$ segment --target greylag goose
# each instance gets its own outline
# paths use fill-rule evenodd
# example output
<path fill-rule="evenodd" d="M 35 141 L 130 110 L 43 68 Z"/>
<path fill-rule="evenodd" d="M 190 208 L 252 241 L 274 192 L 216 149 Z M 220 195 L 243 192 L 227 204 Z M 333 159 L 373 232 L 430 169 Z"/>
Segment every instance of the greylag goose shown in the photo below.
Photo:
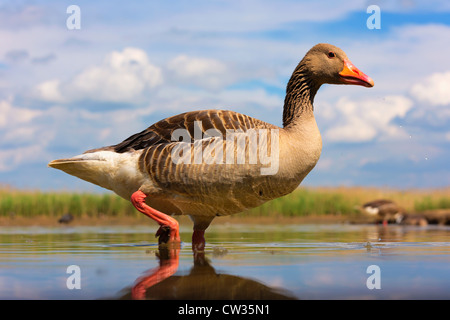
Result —
<path fill-rule="evenodd" d="M 322 141 L 313 112 L 314 97 L 322 84 L 348 84 L 369 87 L 374 85 L 373 80 L 355 67 L 341 49 L 329 44 L 318 44 L 311 48 L 296 67 L 287 85 L 283 114 L 283 128 L 236 112 L 223 110 L 207 110 L 187 112 L 164 119 L 118 144 L 87 151 L 73 158 L 54 160 L 47 165 L 113 191 L 125 199 L 130 199 L 136 209 L 156 221 L 160 226 L 156 234 L 161 242 L 180 241 L 178 221 L 169 215 L 189 215 L 193 222 L 192 247 L 201 251 L 205 244 L 204 233 L 214 217 L 238 213 L 294 191 L 316 164 L 321 153 Z"/>
<path fill-rule="evenodd" d="M 396 223 L 401 223 L 405 216 L 405 210 L 394 202 L 390 200 L 384 199 L 374 200 L 363 204 L 363 211 L 369 215 L 378 216 L 381 220 L 383 225 L 387 225 L 390 220 L 395 220 Z"/>

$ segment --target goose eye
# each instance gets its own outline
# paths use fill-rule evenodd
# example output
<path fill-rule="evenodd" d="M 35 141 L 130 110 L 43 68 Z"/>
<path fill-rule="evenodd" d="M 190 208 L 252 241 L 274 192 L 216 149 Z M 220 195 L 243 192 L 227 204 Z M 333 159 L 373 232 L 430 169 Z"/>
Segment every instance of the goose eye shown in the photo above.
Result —
<path fill-rule="evenodd" d="M 328 54 L 329 59 L 330 58 L 333 58 L 337 55 L 333 52 L 331 50 Z"/>

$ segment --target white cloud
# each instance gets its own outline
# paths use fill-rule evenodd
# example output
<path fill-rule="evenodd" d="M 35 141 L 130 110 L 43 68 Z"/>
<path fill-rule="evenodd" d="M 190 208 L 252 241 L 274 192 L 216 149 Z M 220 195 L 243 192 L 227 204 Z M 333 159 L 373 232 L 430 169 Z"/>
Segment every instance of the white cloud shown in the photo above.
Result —
<path fill-rule="evenodd" d="M 22 124 L 26 124 L 42 113 L 42 111 L 29 109 L 25 108 L 21 108 L 13 106 L 10 100 L 2 100 L 0 103 L 0 130 L 15 127 Z"/>
<path fill-rule="evenodd" d="M 22 164 L 27 164 L 40 161 L 48 156 L 43 146 L 38 144 L 34 145 L 30 145 L 8 149 L 2 148 L 0 150 L 0 172 L 10 171 L 11 170 Z"/>
<path fill-rule="evenodd" d="M 281 121 L 281 115 L 283 103 L 284 98 L 279 97 L 278 95 L 271 94 L 262 89 L 257 89 L 247 90 L 241 89 L 243 90 L 225 90 L 217 95 L 217 108 L 223 108 L 226 106 L 230 106 L 230 108 L 234 108 L 245 109 L 251 106 L 256 107 L 259 109 L 275 110 L 280 113 L 279 118 Z"/>
<path fill-rule="evenodd" d="M 277 120 L 281 120 L 282 114 L 283 98 L 278 95 L 270 93 L 262 89 L 225 89 L 216 91 L 210 90 L 202 90 L 194 91 L 181 88 L 165 87 L 158 91 L 158 100 L 151 102 L 154 110 L 160 106 L 164 106 L 167 116 L 173 115 L 179 112 L 183 112 L 204 109 L 226 109 L 244 113 L 262 120 L 262 115 L 266 115 L 273 110 L 277 115 Z M 256 111 L 256 114 L 249 114 L 249 110 Z"/>
<path fill-rule="evenodd" d="M 422 83 L 418 83 L 414 85 L 411 89 L 411 95 L 418 100 L 433 105 L 431 106 L 446 105 L 450 104 L 450 71 L 442 73 L 434 73 L 427 77 Z"/>
<path fill-rule="evenodd" d="M 61 92 L 61 88 L 60 87 L 61 85 L 60 80 L 54 79 L 56 80 L 51 80 L 43 82 L 36 86 L 34 90 L 36 95 L 41 99 L 45 101 L 56 102 L 64 102 L 67 100 L 66 99 Z"/>
<path fill-rule="evenodd" d="M 363 142 L 372 140 L 378 138 L 388 137 L 394 139 L 405 138 L 407 134 L 400 128 L 390 122 L 397 117 L 403 118 L 412 106 L 412 101 L 404 96 L 388 96 L 380 100 L 370 99 L 359 101 L 352 101 L 345 97 L 340 99 L 333 110 L 329 110 L 333 107 L 329 105 L 324 105 L 327 109 L 325 113 L 329 119 L 333 116 L 333 122 L 329 122 L 329 128 L 325 130 L 325 136 L 327 140 L 334 142 Z"/>
<path fill-rule="evenodd" d="M 448 122 L 450 119 L 450 71 L 444 72 L 436 72 L 424 77 L 421 81 L 415 83 L 409 91 L 411 95 L 417 102 L 417 106 L 411 114 L 410 118 L 414 120 L 416 124 L 425 125 L 430 125 L 434 127 L 448 127 Z"/>
<path fill-rule="evenodd" d="M 201 58 L 189 57 L 185 55 L 180 55 L 175 58 L 169 62 L 168 68 L 175 72 L 177 76 L 182 77 L 194 77 L 207 75 L 212 74 L 219 74 L 223 73 L 226 69 L 225 65 L 219 61 L 213 59 Z"/>
<path fill-rule="evenodd" d="M 346 119 L 346 123 L 341 125 L 336 126 L 326 131 L 326 138 L 333 142 L 362 142 L 372 140 L 376 136 L 377 132 L 373 127 L 369 125 L 362 119 L 355 116 L 356 117 L 350 117 Z"/>
<path fill-rule="evenodd" d="M 148 56 L 143 50 L 136 48 L 125 48 L 122 52 L 114 51 L 107 55 L 101 66 L 95 66 L 87 68 L 72 79 L 64 83 L 58 80 L 52 80 L 41 83 L 35 89 L 36 96 L 43 100 L 53 102 L 71 102 L 81 100 L 89 100 L 107 102 L 121 102 L 132 103 L 139 102 L 150 89 L 162 84 L 162 73 L 160 69 L 149 62 Z"/>
<path fill-rule="evenodd" d="M 85 141 L 76 141 L 74 147 L 78 147 L 82 151 L 91 147 L 100 147 L 121 142 L 129 136 L 142 130 L 151 125 L 152 124 L 143 122 L 142 119 L 154 112 L 154 108 L 146 106 L 148 107 L 133 109 L 122 109 L 109 111 L 95 112 L 81 109 L 74 112 L 74 117 L 78 118 L 80 123 L 83 123 L 83 126 L 91 137 L 89 146 L 86 145 Z"/>
<path fill-rule="evenodd" d="M 17 107 L 12 104 L 10 100 L 2 100 L 0 103 L 0 171 L 7 171 L 15 167 L 21 163 L 31 163 L 37 161 L 42 158 L 45 154 L 44 148 L 47 143 L 48 139 L 42 124 L 35 124 L 36 120 L 43 114 L 43 111 Z"/>
<path fill-rule="evenodd" d="M 176 79 L 184 83 L 199 85 L 206 88 L 217 88 L 222 86 L 229 81 L 229 75 L 226 74 L 227 68 L 225 64 L 215 59 L 207 58 L 190 57 L 185 55 L 180 55 L 168 62 L 168 70 L 173 73 Z"/>

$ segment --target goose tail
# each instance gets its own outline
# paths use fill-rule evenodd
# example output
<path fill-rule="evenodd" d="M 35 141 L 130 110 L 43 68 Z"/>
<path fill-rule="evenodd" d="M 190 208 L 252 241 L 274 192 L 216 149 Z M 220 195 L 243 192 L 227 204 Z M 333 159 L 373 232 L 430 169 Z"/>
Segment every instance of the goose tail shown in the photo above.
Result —
<path fill-rule="evenodd" d="M 48 163 L 48 167 L 54 168 L 62 171 L 66 173 L 77 177 L 83 180 L 87 181 L 105 188 L 110 189 L 108 184 L 105 178 L 109 176 L 114 169 L 115 162 L 110 152 L 106 152 L 101 152 L 85 153 L 71 158 L 59 159 L 54 160 Z"/>

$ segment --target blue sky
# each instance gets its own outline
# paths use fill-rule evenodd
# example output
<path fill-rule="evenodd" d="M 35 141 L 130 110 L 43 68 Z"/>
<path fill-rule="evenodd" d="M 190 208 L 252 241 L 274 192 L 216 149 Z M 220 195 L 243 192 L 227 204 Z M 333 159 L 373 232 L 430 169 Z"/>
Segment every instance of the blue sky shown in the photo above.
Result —
<path fill-rule="evenodd" d="M 304 181 L 304 186 L 371 186 L 401 188 L 445 187 L 450 185 L 450 64 L 450 4 L 445 1 L 346 1 L 338 5 L 331 1 L 217 1 L 0 1 L 0 183 L 22 188 L 87 191 L 100 190 L 92 185 L 46 166 L 50 160 L 73 156 L 91 148 L 114 144 L 166 117 L 190 110 L 214 108 L 235 110 L 280 126 L 286 84 L 294 68 L 309 48 L 320 42 L 328 42 L 342 48 L 357 67 L 374 79 L 376 87 L 323 86 L 315 99 L 315 114 L 323 138 L 323 151 L 317 166 Z M 68 30 L 66 7 L 77 4 L 81 11 L 81 30 Z M 366 22 L 370 15 L 366 11 L 370 4 L 377 4 L 381 11 L 381 29 L 367 29 Z"/>

